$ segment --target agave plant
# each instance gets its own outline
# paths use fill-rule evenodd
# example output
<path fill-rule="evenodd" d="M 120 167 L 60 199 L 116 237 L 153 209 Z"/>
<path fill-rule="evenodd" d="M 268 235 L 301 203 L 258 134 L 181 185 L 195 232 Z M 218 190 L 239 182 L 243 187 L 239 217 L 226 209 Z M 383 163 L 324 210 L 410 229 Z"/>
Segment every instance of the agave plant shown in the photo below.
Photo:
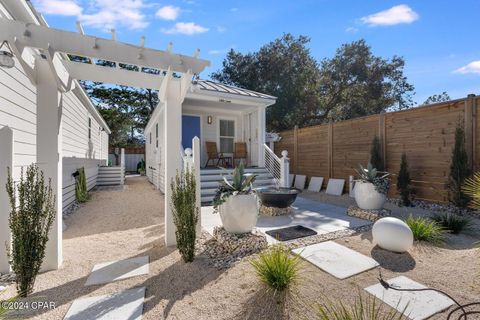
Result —
<path fill-rule="evenodd" d="M 240 162 L 239 166 L 235 168 L 232 174 L 228 173 L 225 168 L 221 168 L 227 173 L 223 176 L 223 181 L 221 181 L 213 200 L 214 210 L 215 213 L 218 212 L 218 207 L 226 201 L 228 197 L 243 194 L 250 194 L 252 191 L 252 185 L 255 180 L 257 175 L 253 174 L 244 174 L 244 166 L 243 162 Z M 226 176 L 230 176 L 232 181 L 230 182 Z"/>
<path fill-rule="evenodd" d="M 387 194 L 390 184 L 390 178 L 389 180 L 390 173 L 383 171 L 379 171 L 371 165 L 370 161 L 365 169 L 360 163 L 358 169 L 355 169 L 359 177 L 358 181 L 366 182 L 371 183 L 375 186 L 376 191 L 383 194 Z"/>

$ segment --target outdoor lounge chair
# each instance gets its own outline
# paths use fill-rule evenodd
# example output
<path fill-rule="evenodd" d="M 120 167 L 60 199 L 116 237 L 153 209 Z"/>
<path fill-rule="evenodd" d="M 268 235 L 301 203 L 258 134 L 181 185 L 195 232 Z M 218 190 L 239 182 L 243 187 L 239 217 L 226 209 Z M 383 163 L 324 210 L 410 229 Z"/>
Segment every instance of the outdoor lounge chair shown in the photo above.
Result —
<path fill-rule="evenodd" d="M 224 167 L 226 164 L 226 159 L 223 155 L 223 153 L 218 152 L 216 142 L 208 142 L 207 140 L 206 144 L 207 160 L 205 166 L 206 167 L 208 167 L 208 163 L 212 160 L 212 166 L 218 166 L 221 161 Z M 214 160 L 216 160 L 217 159 L 216 165 Z"/>
<path fill-rule="evenodd" d="M 243 158 L 245 161 L 245 165 L 247 165 L 247 147 L 245 142 L 238 142 L 234 144 L 233 164 L 234 167 L 236 163 L 236 160 L 240 160 L 240 162 Z"/>

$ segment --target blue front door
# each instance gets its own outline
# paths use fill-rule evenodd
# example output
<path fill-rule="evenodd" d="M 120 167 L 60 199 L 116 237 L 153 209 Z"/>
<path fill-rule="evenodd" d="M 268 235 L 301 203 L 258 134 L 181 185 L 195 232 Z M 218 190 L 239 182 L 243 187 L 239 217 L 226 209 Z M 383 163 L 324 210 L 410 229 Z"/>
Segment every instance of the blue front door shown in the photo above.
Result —
<path fill-rule="evenodd" d="M 201 127 L 200 121 L 200 117 L 196 116 L 192 116 L 184 115 L 182 117 L 182 144 L 184 149 L 188 148 L 192 148 L 192 140 L 196 135 L 199 139 L 200 137 L 200 125 Z"/>

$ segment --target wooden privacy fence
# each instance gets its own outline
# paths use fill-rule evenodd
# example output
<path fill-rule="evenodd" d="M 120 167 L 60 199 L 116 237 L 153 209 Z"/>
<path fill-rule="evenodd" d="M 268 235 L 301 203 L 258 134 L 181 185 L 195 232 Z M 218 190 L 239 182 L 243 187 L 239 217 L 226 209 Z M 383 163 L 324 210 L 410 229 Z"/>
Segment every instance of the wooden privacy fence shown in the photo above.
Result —
<path fill-rule="evenodd" d="M 401 153 L 406 152 L 413 186 L 415 190 L 417 198 L 438 201 L 448 201 L 446 187 L 448 179 L 455 129 L 459 122 L 464 126 L 466 138 L 466 147 L 472 170 L 480 169 L 480 151 L 480 126 L 476 111 L 480 104 L 480 96 L 470 95 L 466 98 L 395 112 L 385 113 L 339 122 L 289 130 L 278 133 L 283 138 L 275 144 L 275 153 L 280 154 L 282 150 L 288 150 L 290 159 L 290 169 L 292 173 L 323 177 L 327 178 L 344 178 L 348 185 L 348 177 L 354 174 L 354 169 L 360 164 L 366 165 L 369 161 L 372 139 L 377 134 L 380 138 L 383 156 L 387 171 L 394 174 L 390 196 L 396 196 L 395 177 L 400 167 Z"/>

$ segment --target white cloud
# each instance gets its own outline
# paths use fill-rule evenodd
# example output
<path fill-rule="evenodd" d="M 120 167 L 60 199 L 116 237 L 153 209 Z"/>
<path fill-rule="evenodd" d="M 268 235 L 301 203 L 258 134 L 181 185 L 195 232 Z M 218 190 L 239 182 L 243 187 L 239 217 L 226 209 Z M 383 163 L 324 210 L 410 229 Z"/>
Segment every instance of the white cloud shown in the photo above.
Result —
<path fill-rule="evenodd" d="M 207 32 L 209 29 L 205 27 L 199 25 L 193 22 L 178 22 L 172 28 L 168 29 L 166 29 L 162 28 L 161 31 L 167 34 L 179 34 L 192 35 Z"/>
<path fill-rule="evenodd" d="M 156 16 L 162 19 L 167 20 L 176 20 L 180 13 L 180 8 L 169 5 L 161 8 L 156 12 Z"/>
<path fill-rule="evenodd" d="M 75 1 L 71 0 L 39 0 L 35 2 L 39 11 L 44 14 L 60 15 L 67 16 L 77 16 L 82 13 L 82 9 Z"/>
<path fill-rule="evenodd" d="M 227 30 L 225 27 L 221 26 L 217 26 L 216 28 L 217 32 L 222 33 L 226 32 Z"/>
<path fill-rule="evenodd" d="M 345 29 L 345 32 L 350 33 L 355 33 L 359 31 L 359 29 L 354 27 L 349 27 Z"/>
<path fill-rule="evenodd" d="M 79 19 L 84 25 L 98 28 L 107 29 L 114 28 L 118 26 L 123 26 L 132 29 L 145 29 L 149 24 L 144 13 L 143 15 L 142 9 L 146 6 L 143 2 L 143 0 L 97 0 L 95 1 L 91 1 L 91 6 L 88 13 L 79 15 Z"/>
<path fill-rule="evenodd" d="M 402 5 L 398 5 L 386 10 L 375 13 L 361 18 L 361 22 L 370 26 L 388 26 L 400 24 L 408 24 L 413 22 L 419 19 L 419 15 L 408 6 L 403 4 Z"/>
<path fill-rule="evenodd" d="M 237 45 L 233 44 L 227 48 L 221 49 L 213 49 L 208 51 L 209 54 L 211 55 L 215 55 L 224 54 L 228 53 L 231 49 L 235 49 Z"/>
<path fill-rule="evenodd" d="M 480 74 L 480 60 L 476 60 L 478 61 L 473 61 L 466 65 L 454 71 L 454 73 L 458 73 L 463 74 L 473 73 Z"/>

